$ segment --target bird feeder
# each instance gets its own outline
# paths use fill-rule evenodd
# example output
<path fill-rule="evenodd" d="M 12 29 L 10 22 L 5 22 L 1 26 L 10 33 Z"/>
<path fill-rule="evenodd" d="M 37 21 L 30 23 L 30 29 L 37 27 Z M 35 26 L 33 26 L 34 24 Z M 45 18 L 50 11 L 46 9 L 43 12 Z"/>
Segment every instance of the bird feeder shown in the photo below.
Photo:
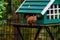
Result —
<path fill-rule="evenodd" d="M 48 26 L 52 26 L 53 25 L 54 26 L 60 25 L 59 23 L 60 23 L 60 0 L 24 0 L 24 2 L 19 6 L 19 8 L 16 10 L 16 13 L 18 13 L 18 14 L 24 14 L 24 18 L 23 18 L 23 24 L 14 24 L 14 27 L 28 27 L 29 26 L 29 28 L 39 28 L 38 32 L 37 32 L 35 39 L 36 40 L 37 37 L 43 25 L 43 27 L 45 27 L 48 32 L 51 38 L 52 38 L 52 40 L 54 40 L 54 38 L 53 38 L 52 33 L 50 31 Z M 36 20 L 36 24 L 33 25 L 29 25 L 27 24 L 27 19 L 26 18 L 27 15 L 31 15 L 32 16 L 34 15 L 36 16 L 37 20 Z M 21 36 L 23 40 L 23 37 Z M 27 25 L 26 24 L 27 24 Z M 20 33 L 20 32 L 19 32 Z M 20 34 L 21 35 L 21 34 Z"/>
<path fill-rule="evenodd" d="M 51 24 L 60 23 L 59 19 L 60 21 L 60 0 L 24 0 L 24 1 L 21 5 L 16 11 L 16 13 L 23 14 L 24 14 L 23 23 L 26 24 L 27 23 L 26 16 L 27 14 L 31 15 L 35 14 L 37 17 L 36 25 L 37 24 Z"/>

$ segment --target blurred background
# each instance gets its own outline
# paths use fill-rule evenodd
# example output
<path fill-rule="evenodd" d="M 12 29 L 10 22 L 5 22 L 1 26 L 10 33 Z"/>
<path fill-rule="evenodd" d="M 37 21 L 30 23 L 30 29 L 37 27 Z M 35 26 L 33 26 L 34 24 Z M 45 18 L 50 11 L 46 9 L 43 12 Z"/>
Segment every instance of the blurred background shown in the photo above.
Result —
<path fill-rule="evenodd" d="M 22 22 L 23 18 L 23 14 L 16 14 L 15 12 L 16 10 L 24 0 L 0 0 L 0 40 L 21 40 L 21 38 L 18 33 L 16 29 L 11 25 L 9 24 L 14 23 L 21 23 L 22 25 L 23 21 Z M 20 28 L 22 34 L 24 38 L 24 40 L 34 40 L 35 35 L 38 29 L 36 28 Z M 59 26 L 56 27 L 49 27 L 50 30 L 54 38 L 54 40 L 60 40 L 60 30 L 59 32 L 60 28 Z M 51 40 L 51 38 L 47 32 L 45 28 L 42 28 L 42 29 L 37 39 L 38 40 Z"/>

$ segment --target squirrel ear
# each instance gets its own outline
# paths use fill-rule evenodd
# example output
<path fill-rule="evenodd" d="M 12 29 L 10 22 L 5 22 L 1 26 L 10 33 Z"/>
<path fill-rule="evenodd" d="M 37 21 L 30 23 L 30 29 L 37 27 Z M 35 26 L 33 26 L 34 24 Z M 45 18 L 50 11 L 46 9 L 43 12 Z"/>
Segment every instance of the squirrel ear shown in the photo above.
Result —
<path fill-rule="evenodd" d="M 42 19 L 43 17 L 43 15 L 41 14 L 39 15 L 37 15 L 37 19 Z"/>
<path fill-rule="evenodd" d="M 40 14 L 38 15 L 36 16 L 38 17 L 42 17 L 44 15 Z"/>
<path fill-rule="evenodd" d="M 40 18 L 41 17 L 44 15 L 40 14 Z"/>

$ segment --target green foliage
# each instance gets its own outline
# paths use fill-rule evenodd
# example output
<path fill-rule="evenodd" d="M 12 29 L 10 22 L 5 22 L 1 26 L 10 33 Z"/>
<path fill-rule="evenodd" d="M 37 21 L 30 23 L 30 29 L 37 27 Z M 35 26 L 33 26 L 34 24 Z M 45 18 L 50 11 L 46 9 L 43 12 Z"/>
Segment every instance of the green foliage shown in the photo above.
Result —
<path fill-rule="evenodd" d="M 3 17 L 5 19 L 6 15 L 6 5 L 9 3 L 2 1 L 4 0 L 0 0 L 0 25 L 2 25 L 8 22 L 6 22 L 6 20 L 1 20 Z"/>
<path fill-rule="evenodd" d="M 15 7 L 15 8 L 19 6 L 20 6 L 21 2 L 21 0 L 12 0 L 12 4 L 14 4 L 13 7 Z"/>
<path fill-rule="evenodd" d="M 0 1 L 0 18 L 4 18 L 2 17 L 4 16 L 6 12 L 6 8 L 3 3 L 3 2 Z"/>
<path fill-rule="evenodd" d="M 24 0 L 11 0 L 11 2 L 13 5 L 12 4 L 13 8 L 15 8 L 15 9 L 19 7 Z"/>

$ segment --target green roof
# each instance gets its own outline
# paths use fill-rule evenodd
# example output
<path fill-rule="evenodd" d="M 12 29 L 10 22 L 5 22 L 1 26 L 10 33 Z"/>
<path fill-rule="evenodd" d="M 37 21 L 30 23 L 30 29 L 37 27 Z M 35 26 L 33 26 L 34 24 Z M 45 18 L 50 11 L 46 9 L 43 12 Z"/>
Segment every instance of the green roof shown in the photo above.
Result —
<path fill-rule="evenodd" d="M 54 0 L 56 1 L 52 4 L 60 4 L 60 0 Z"/>
<path fill-rule="evenodd" d="M 50 1 L 51 0 L 25 0 L 22 5 L 18 8 L 16 12 L 21 13 L 35 13 L 38 14 L 36 13 L 40 14 L 42 11 Z"/>

